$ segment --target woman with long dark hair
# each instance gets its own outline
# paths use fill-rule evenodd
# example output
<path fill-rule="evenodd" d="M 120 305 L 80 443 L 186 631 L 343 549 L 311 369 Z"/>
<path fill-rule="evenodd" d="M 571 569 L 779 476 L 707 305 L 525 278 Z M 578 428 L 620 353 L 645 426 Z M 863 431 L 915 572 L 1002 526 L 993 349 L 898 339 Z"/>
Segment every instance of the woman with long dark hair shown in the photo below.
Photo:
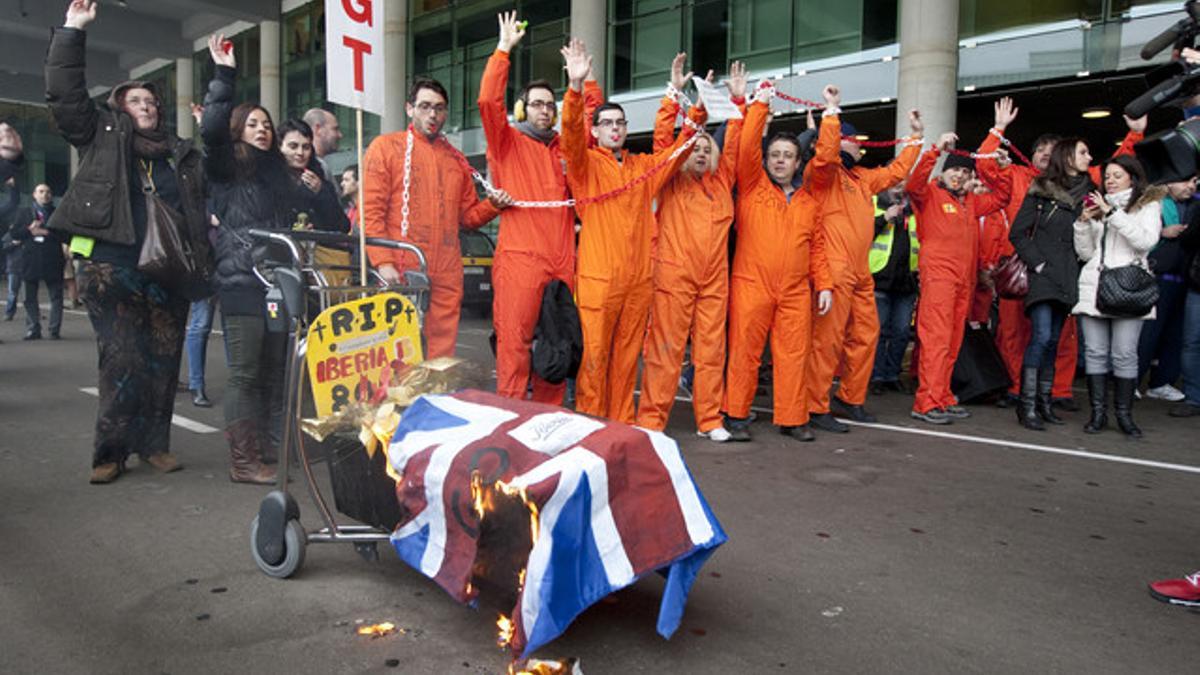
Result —
<path fill-rule="evenodd" d="M 343 210 L 334 185 L 325 178 L 314 152 L 314 133 L 310 125 L 300 119 L 289 119 L 280 126 L 277 132 L 280 152 L 284 158 L 292 190 L 285 204 L 288 213 L 292 216 L 291 223 L 303 222 L 315 229 L 345 233 L 349 231 L 349 222 Z"/>
<path fill-rule="evenodd" d="M 1024 301 L 1025 311 L 1031 321 L 1031 336 L 1023 357 L 1020 384 L 1020 404 L 1017 409 L 1018 421 L 1028 429 L 1045 430 L 1045 423 L 1063 424 L 1051 407 L 1056 352 L 1064 321 L 1078 301 L 1079 265 L 1073 245 L 1074 222 L 1082 216 L 1085 198 L 1094 188 L 1088 174 L 1091 155 L 1085 142 L 1077 138 L 1066 138 L 1055 144 L 1046 171 L 1033 181 L 1010 230 L 1010 240 L 1017 254 L 1028 268 L 1029 290 Z"/>
<path fill-rule="evenodd" d="M 263 463 L 272 457 L 272 439 L 278 439 L 282 424 L 286 334 L 267 331 L 265 311 L 265 288 L 253 271 L 255 262 L 265 257 L 266 245 L 249 237 L 250 228 L 281 229 L 289 227 L 288 201 L 293 191 L 284 159 L 277 149 L 274 125 L 269 113 L 256 103 L 233 104 L 236 61 L 234 54 L 223 49 L 224 36 L 216 34 L 209 39 L 209 49 L 217 69 L 206 94 L 201 130 L 206 150 L 205 167 L 210 183 L 210 206 L 219 224 L 216 245 L 216 281 L 229 373 L 228 390 L 225 397 L 226 436 L 230 449 L 230 477 L 233 482 L 272 484 L 276 471 Z"/>
<path fill-rule="evenodd" d="M 205 266 L 209 260 L 200 153 L 189 142 L 167 132 L 161 96 L 151 82 L 133 81 L 116 86 L 104 104 L 95 103 L 85 81 L 85 29 L 97 16 L 97 2 L 73 0 L 67 8 L 65 26 L 54 30 L 46 59 L 46 92 L 50 110 L 63 137 L 80 152 L 80 167 L 61 203 L 46 227 L 72 244 L 72 250 L 83 259 L 78 282 L 96 337 L 99 356 L 99 402 L 90 482 L 106 484 L 119 478 L 128 455 L 135 454 L 164 474 L 182 467 L 169 450 L 170 430 L 190 289 L 168 288 L 139 270 L 139 258 L 147 231 L 153 194 L 167 207 L 181 236 L 191 241 L 193 261 Z"/>
<path fill-rule="evenodd" d="M 1130 318 L 1115 317 L 1101 313 L 1096 301 L 1101 269 L 1135 264 L 1149 271 L 1148 254 L 1158 241 L 1161 233 L 1161 201 L 1166 194 L 1165 188 L 1148 186 L 1141 164 L 1131 156 L 1116 156 L 1104 165 L 1103 192 L 1092 193 L 1091 205 L 1084 212 L 1084 218 L 1074 224 L 1074 246 L 1079 258 L 1086 263 L 1079 276 L 1079 300 L 1073 311 L 1080 317 L 1085 349 L 1085 364 L 1092 417 L 1084 427 L 1086 433 L 1099 433 L 1107 426 L 1106 403 L 1107 379 L 1111 371 L 1113 377 L 1115 418 L 1121 431 L 1130 437 L 1139 438 L 1143 435 L 1131 416 L 1138 375 L 1138 348 L 1144 320 L 1155 318 L 1153 306 L 1145 316 Z"/>

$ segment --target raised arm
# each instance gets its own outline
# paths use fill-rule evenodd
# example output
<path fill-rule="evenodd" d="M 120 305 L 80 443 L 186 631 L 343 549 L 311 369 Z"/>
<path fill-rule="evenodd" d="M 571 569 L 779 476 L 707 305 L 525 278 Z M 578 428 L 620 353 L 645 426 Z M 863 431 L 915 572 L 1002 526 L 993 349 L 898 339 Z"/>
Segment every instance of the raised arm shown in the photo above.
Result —
<path fill-rule="evenodd" d="M 656 115 L 653 137 L 653 151 L 657 152 L 671 146 L 675 140 L 675 123 L 681 108 L 675 101 L 668 97 L 663 97 Z"/>
<path fill-rule="evenodd" d="M 651 192 L 656 193 L 661 190 L 670 179 L 676 174 L 687 159 L 691 151 L 690 147 L 687 151 L 680 152 L 666 167 L 655 174 L 649 180 Z M 655 152 L 651 155 L 652 166 L 656 166 L 661 162 L 666 161 L 668 157 L 691 139 L 697 133 L 692 126 L 686 126 L 671 145 Z M 689 110 L 687 118 L 698 127 L 702 129 L 707 118 L 707 112 L 702 105 L 698 103 Z M 664 98 L 664 103 L 668 102 L 675 106 L 674 102 Z"/>
<path fill-rule="evenodd" d="M 480 111 L 482 125 L 487 142 L 488 155 L 500 157 L 507 153 L 514 131 L 508 123 L 506 101 L 505 99 L 510 67 L 510 53 L 524 35 L 526 31 L 516 19 L 516 11 L 499 14 L 499 39 L 497 48 L 488 61 L 481 79 L 477 103 Z"/>
<path fill-rule="evenodd" d="M 827 85 L 822 91 L 826 106 L 818 132 L 814 156 L 805 168 L 804 181 L 810 194 L 816 196 L 830 188 L 835 180 L 837 167 L 840 163 L 841 122 L 839 117 L 840 109 L 840 91 L 835 85 Z"/>
<path fill-rule="evenodd" d="M 769 109 L 765 98 L 760 98 L 750 105 L 746 113 L 742 129 L 737 162 L 737 182 L 740 190 L 748 190 L 764 178 L 762 138 Z"/>
<path fill-rule="evenodd" d="M 224 35 L 217 34 L 210 37 L 209 42 L 210 56 L 214 59 L 215 68 L 213 80 L 209 84 L 204 101 L 200 127 L 201 137 L 205 146 L 205 167 L 207 175 L 214 181 L 231 182 L 235 175 L 234 140 L 230 131 L 230 120 L 234 104 L 236 61 L 232 51 L 226 52 L 224 48 Z"/>
<path fill-rule="evenodd" d="M 909 140 L 910 144 L 901 151 L 900 155 L 886 166 L 874 169 L 858 170 L 860 177 L 864 182 L 864 187 L 869 194 L 876 194 L 903 181 L 916 162 L 921 151 L 920 142 L 924 128 L 918 111 L 912 110 L 909 114 L 909 118 L 911 133 Z"/>
<path fill-rule="evenodd" d="M 97 128 L 98 110 L 88 91 L 85 74 L 86 28 L 97 16 L 97 2 L 84 0 L 73 0 L 67 8 L 65 26 L 53 30 L 45 64 L 46 97 L 48 105 L 61 134 L 67 142 L 76 147 L 88 144 L 92 139 Z"/>
<path fill-rule="evenodd" d="M 727 120 L 725 127 L 724 140 L 717 172 L 732 187 L 736 181 L 737 162 L 741 143 L 741 133 L 746 112 L 745 98 L 746 78 L 746 68 L 742 62 L 736 61 L 731 64 L 729 76 L 725 83 L 730 93 L 732 103 L 736 104 L 743 117 Z"/>
<path fill-rule="evenodd" d="M 583 81 L 591 67 L 592 56 L 587 52 L 583 42 L 574 38 L 570 44 L 561 49 L 570 84 L 564 96 L 562 126 L 560 146 L 567 168 L 568 175 L 581 179 L 588 173 L 587 151 L 588 145 L 584 106 Z"/>
<path fill-rule="evenodd" d="M 948 132 L 940 138 L 938 143 L 921 154 L 920 158 L 905 183 L 905 190 L 916 209 L 921 209 L 930 195 L 930 181 L 933 169 L 937 162 L 946 143 L 952 144 L 955 136 L 952 132 Z"/>

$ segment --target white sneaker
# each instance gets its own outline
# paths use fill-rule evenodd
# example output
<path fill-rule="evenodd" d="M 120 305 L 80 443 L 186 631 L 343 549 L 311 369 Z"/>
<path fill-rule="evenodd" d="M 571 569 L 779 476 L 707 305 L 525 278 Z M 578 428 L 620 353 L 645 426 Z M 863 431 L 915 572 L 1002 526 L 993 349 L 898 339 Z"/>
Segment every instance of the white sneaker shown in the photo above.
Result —
<path fill-rule="evenodd" d="M 1185 395 L 1180 391 L 1172 386 L 1168 384 L 1156 388 L 1148 389 L 1145 393 L 1146 398 L 1163 400 L 1171 402 L 1178 402 L 1185 399 Z"/>
<path fill-rule="evenodd" d="M 731 439 L 731 433 L 721 425 L 708 432 L 697 431 L 697 436 L 705 437 L 712 441 L 720 443 L 726 442 Z"/>

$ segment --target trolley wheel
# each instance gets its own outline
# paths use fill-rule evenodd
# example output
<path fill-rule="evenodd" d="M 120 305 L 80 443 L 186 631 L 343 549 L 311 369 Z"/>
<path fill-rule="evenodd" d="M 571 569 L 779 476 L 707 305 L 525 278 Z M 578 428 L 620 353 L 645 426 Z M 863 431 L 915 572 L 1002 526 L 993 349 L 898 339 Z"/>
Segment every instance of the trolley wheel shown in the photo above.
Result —
<path fill-rule="evenodd" d="M 307 535 L 303 527 L 298 520 L 293 519 L 287 520 L 284 532 L 284 554 L 282 559 L 276 564 L 267 563 L 267 554 L 261 550 L 258 538 L 259 517 L 255 516 L 252 522 L 250 535 L 252 554 L 257 565 L 266 575 L 276 578 L 287 578 L 293 575 L 303 563 L 307 541 Z"/>

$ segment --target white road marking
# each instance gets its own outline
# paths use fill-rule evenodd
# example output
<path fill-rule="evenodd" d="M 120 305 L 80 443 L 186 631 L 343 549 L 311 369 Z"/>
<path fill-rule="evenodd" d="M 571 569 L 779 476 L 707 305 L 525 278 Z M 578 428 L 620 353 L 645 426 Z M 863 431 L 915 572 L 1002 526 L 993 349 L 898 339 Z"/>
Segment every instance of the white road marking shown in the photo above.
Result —
<path fill-rule="evenodd" d="M 1087 459 L 1140 466 L 1187 473 L 1200 474 L 1200 466 L 1196 466 L 1162 462 L 1127 456 L 1096 453 L 1087 451 L 998 439 L 877 423 L 864 423 L 838 418 L 841 421 L 849 425 L 880 430 L 926 436 L 1006 448 L 1020 449 Z M 773 414 L 773 409 L 765 407 L 751 406 L 754 412 L 764 414 Z M 691 402 L 691 397 L 675 396 L 676 401 Z"/>
<path fill-rule="evenodd" d="M 200 434 L 207 434 L 220 432 L 220 430 L 197 421 L 182 416 L 177 414 L 173 414 L 172 421 L 173 424 L 187 430 Z M 87 394 L 98 397 L 99 393 L 98 389 L 94 387 L 81 387 L 80 391 Z"/>

